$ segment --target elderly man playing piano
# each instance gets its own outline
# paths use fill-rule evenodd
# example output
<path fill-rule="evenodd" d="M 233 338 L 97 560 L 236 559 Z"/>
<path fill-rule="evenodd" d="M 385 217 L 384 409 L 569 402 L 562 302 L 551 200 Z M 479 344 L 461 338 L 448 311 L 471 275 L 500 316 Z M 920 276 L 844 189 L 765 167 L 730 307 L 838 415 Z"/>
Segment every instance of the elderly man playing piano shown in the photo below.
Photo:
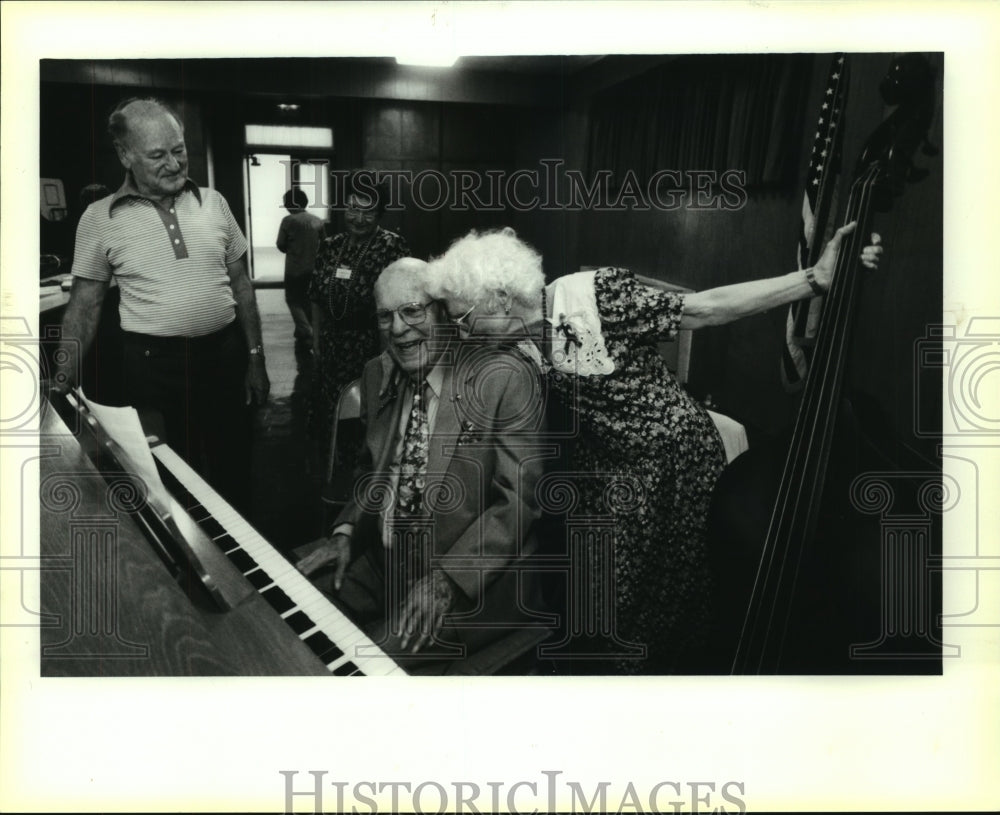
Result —
<path fill-rule="evenodd" d="M 512 351 L 489 347 L 473 349 L 443 328 L 449 319 L 442 304 L 422 295 L 426 263 L 407 257 L 386 267 L 375 285 L 377 319 L 386 352 L 368 362 L 362 377 L 362 416 L 366 421 L 366 457 L 351 501 L 334 522 L 330 536 L 299 562 L 298 568 L 338 603 L 402 666 L 415 665 L 414 653 L 442 671 L 449 670 L 448 662 L 467 655 L 522 624 L 533 602 L 530 577 L 524 566 L 534 547 L 529 529 L 539 514 L 534 495 L 542 465 L 539 448 L 543 409 L 538 378 L 530 362 Z"/>
<path fill-rule="evenodd" d="M 248 507 L 251 417 L 247 405 L 266 400 L 269 385 L 264 363 L 259 315 L 245 260 L 247 243 L 222 196 L 210 188 L 200 188 L 187 176 L 188 162 L 183 124 L 175 113 L 155 99 L 130 99 L 121 103 L 109 117 L 109 131 L 126 176 L 117 193 L 89 205 L 78 226 L 73 264 L 73 287 L 62 325 L 64 357 L 56 376 L 59 390 L 71 387 L 78 353 L 84 354 L 94 339 L 106 290 L 114 277 L 120 290 L 120 320 L 124 335 L 125 399 L 138 409 L 148 432 L 156 432 L 199 470 L 218 491 L 242 510 Z"/>

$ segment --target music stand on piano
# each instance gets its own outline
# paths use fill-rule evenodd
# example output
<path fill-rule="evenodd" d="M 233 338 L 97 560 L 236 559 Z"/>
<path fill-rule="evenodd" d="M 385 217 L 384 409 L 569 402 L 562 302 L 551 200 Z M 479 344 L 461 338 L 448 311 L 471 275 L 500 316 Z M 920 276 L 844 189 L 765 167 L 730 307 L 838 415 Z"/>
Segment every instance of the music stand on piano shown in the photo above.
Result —
<path fill-rule="evenodd" d="M 61 415 L 72 409 L 79 418 L 81 446 L 101 473 L 107 475 L 127 474 L 136 485 L 142 484 L 146 491 L 135 503 L 133 517 L 176 579 L 184 585 L 200 585 L 218 608 L 225 610 L 235 607 L 253 592 L 232 566 L 164 487 L 154 469 L 142 463 L 142 456 L 161 443 L 158 439 L 145 437 L 134 410 L 130 408 L 107 408 L 89 403 L 79 389 L 74 389 L 61 398 L 54 394 L 49 400 Z M 142 436 L 146 450 L 138 450 L 136 434 Z M 135 423 L 133 427 L 122 426 L 131 421 Z M 99 413 L 106 419 L 103 425 Z"/>

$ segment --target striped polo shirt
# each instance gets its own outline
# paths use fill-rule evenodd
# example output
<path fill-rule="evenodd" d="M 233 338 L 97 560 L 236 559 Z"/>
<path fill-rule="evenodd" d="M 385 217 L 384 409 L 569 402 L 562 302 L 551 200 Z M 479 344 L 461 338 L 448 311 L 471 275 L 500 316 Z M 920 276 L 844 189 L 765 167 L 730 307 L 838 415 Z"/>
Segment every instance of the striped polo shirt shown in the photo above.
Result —
<path fill-rule="evenodd" d="M 199 187 L 189 180 L 170 206 L 163 208 L 139 194 L 129 173 L 123 186 L 112 196 L 89 204 L 78 225 L 72 271 L 74 277 L 107 282 L 114 276 L 120 290 L 120 318 L 122 330 L 159 336 L 202 336 L 224 328 L 235 319 L 235 303 L 226 264 L 237 260 L 247 251 L 247 243 L 224 198 L 214 190 Z"/>

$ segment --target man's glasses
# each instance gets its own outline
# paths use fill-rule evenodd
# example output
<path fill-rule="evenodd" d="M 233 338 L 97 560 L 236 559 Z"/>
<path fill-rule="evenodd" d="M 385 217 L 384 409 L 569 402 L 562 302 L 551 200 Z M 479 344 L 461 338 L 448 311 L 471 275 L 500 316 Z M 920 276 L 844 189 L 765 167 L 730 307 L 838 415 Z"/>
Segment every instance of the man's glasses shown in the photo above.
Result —
<path fill-rule="evenodd" d="M 394 315 L 398 314 L 405 324 L 411 326 L 422 324 L 426 319 L 427 307 L 432 303 L 413 303 L 405 304 L 393 310 L 385 309 L 376 311 L 376 320 L 379 328 L 391 328 L 394 321 Z"/>

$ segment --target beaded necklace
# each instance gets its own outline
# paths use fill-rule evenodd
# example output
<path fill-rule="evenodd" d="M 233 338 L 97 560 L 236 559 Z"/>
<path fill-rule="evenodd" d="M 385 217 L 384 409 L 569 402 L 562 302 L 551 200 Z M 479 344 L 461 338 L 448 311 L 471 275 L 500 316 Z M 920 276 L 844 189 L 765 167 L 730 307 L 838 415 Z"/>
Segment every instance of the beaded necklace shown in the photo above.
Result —
<path fill-rule="evenodd" d="M 339 314 L 335 313 L 335 294 L 337 290 L 335 283 L 336 277 L 332 280 L 328 290 L 328 309 L 333 320 L 340 320 L 344 318 L 347 312 L 356 283 L 357 279 L 360 275 L 362 263 L 374 239 L 379 231 L 379 227 L 377 225 L 354 260 L 352 268 L 356 273 L 352 273 L 346 284 L 342 306 Z M 335 270 L 340 268 L 341 260 L 348 248 L 349 239 L 345 239 L 338 252 L 333 264 Z"/>
<path fill-rule="evenodd" d="M 543 284 L 542 291 L 542 300 L 541 341 L 539 349 L 543 361 L 543 365 L 547 367 L 549 363 L 550 334 L 548 320 L 547 297 L 547 289 Z"/>

